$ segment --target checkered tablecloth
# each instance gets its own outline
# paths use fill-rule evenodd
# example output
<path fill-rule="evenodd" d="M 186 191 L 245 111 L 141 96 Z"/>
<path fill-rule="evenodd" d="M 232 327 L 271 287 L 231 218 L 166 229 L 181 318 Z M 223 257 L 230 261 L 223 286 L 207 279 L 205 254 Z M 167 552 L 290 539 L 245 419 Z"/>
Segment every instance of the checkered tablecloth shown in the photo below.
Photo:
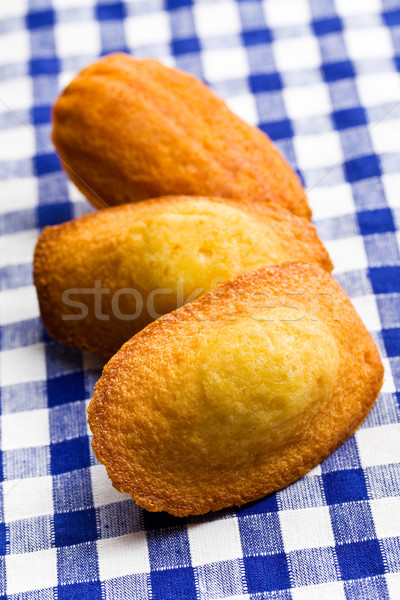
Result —
<path fill-rule="evenodd" d="M 400 0 L 201 0 L 134 0 L 0 0 L 0 326 L 1 429 L 0 598 L 31 600 L 148 600 L 273 600 L 380 600 L 400 598 L 400 436 L 399 413 L 400 365 L 400 222 L 400 76 Z M 357 434 L 320 466 L 289 488 L 250 505 L 196 518 L 180 519 L 141 510 L 128 496 L 117 493 L 91 451 L 86 409 L 103 361 L 50 340 L 41 324 L 31 272 L 32 250 L 41 229 L 88 211 L 90 207 L 63 174 L 50 141 L 50 107 L 60 91 L 76 72 L 102 54 L 122 49 L 138 57 L 151 56 L 204 78 L 244 119 L 266 131 L 302 176 L 308 190 L 316 224 L 336 266 L 335 275 L 349 295 L 377 343 L 386 368 L 385 384 L 375 407 Z"/>

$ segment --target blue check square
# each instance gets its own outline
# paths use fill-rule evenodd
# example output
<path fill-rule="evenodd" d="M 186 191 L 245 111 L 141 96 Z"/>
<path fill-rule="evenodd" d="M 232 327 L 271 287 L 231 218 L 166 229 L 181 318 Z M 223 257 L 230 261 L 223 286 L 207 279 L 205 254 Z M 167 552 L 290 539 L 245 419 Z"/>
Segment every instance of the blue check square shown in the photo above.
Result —
<path fill-rule="evenodd" d="M 369 540 L 344 544 L 336 547 L 336 552 L 339 566 L 343 580 L 356 579 L 362 577 L 369 577 L 383 574 L 385 570 L 381 551 L 378 540 Z"/>

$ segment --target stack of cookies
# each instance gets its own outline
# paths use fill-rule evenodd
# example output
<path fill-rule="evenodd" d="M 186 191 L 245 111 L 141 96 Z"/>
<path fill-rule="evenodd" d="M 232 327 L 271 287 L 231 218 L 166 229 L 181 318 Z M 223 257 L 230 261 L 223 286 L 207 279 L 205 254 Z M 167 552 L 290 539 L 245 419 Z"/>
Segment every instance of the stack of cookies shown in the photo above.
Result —
<path fill-rule="evenodd" d="M 34 261 L 34 275 L 44 326 L 57 341 L 109 357 L 88 410 L 95 454 L 106 467 L 113 485 L 148 510 L 169 512 L 179 517 L 246 503 L 289 485 L 325 458 L 355 431 L 369 411 L 382 386 L 383 368 L 375 345 L 346 295 L 331 275 L 331 261 L 310 220 L 311 214 L 301 182 L 265 134 L 241 121 L 208 87 L 190 75 L 166 67 L 153 60 L 137 60 L 121 53 L 107 56 L 80 73 L 59 97 L 53 111 L 53 140 L 67 174 L 98 211 L 44 230 L 37 244 Z"/>

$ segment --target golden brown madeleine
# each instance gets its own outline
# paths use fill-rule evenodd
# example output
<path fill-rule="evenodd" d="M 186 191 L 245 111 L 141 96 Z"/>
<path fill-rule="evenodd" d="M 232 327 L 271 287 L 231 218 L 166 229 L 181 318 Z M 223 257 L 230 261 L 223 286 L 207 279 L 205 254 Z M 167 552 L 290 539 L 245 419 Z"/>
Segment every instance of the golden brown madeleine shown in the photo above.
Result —
<path fill-rule="evenodd" d="M 294 260 L 317 263 L 329 271 L 332 267 L 328 254 L 310 223 L 276 206 L 256 203 L 252 205 L 240 201 L 190 197 L 167 197 L 99 211 L 57 226 L 46 228 L 39 239 L 34 257 L 34 275 L 43 322 L 50 335 L 67 344 L 108 356 L 116 352 L 125 341 L 151 321 L 208 291 L 236 274 L 265 265 Z"/>
<path fill-rule="evenodd" d="M 346 295 L 332 277 L 318 267 L 295 263 L 286 263 L 243 274 L 192 303 L 154 322 L 126 343 L 105 367 L 88 410 L 95 454 L 106 467 L 113 484 L 118 490 L 129 493 L 140 506 L 153 511 L 164 510 L 179 516 L 202 513 L 254 500 L 289 485 L 324 459 L 352 434 L 368 413 L 382 385 L 383 368 L 375 345 Z"/>
<path fill-rule="evenodd" d="M 172 194 L 218 196 L 277 203 L 295 214 L 309 218 L 311 213 L 299 179 L 267 136 L 259 130 L 247 124 L 229 110 L 225 102 L 203 83 L 189 74 L 165 66 L 154 60 L 136 59 L 122 53 L 109 55 L 83 70 L 68 86 L 55 103 L 53 114 L 53 142 L 63 162 L 63 167 L 76 185 L 95 206 L 100 208 Z"/>

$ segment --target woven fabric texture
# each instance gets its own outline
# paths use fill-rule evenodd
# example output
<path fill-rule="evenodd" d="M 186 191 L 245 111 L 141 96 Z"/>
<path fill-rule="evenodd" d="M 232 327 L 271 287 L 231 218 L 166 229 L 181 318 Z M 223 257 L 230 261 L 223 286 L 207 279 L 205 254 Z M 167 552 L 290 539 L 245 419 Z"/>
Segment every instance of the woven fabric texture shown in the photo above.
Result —
<path fill-rule="evenodd" d="M 12 0 L 0 2 L 0 380 L 1 384 L 0 599 L 47 600 L 223 600 L 381 600 L 400 598 L 400 428 L 399 419 L 400 359 L 400 16 L 399 0 L 203 0 L 98 1 L 90 0 Z M 79 70 L 102 55 L 119 49 L 138 57 L 150 56 L 203 78 L 242 118 L 266 131 L 302 177 L 309 194 L 315 224 L 335 263 L 334 275 L 346 290 L 378 345 L 386 370 L 383 391 L 363 426 L 339 450 L 297 483 L 256 503 L 200 517 L 181 519 L 142 510 L 126 495 L 116 493 L 91 449 L 85 412 L 103 363 L 100 359 L 50 340 L 42 327 L 32 276 L 32 252 L 42 227 L 59 223 L 92 209 L 63 173 L 49 138 L 51 106 L 60 91 Z"/>

